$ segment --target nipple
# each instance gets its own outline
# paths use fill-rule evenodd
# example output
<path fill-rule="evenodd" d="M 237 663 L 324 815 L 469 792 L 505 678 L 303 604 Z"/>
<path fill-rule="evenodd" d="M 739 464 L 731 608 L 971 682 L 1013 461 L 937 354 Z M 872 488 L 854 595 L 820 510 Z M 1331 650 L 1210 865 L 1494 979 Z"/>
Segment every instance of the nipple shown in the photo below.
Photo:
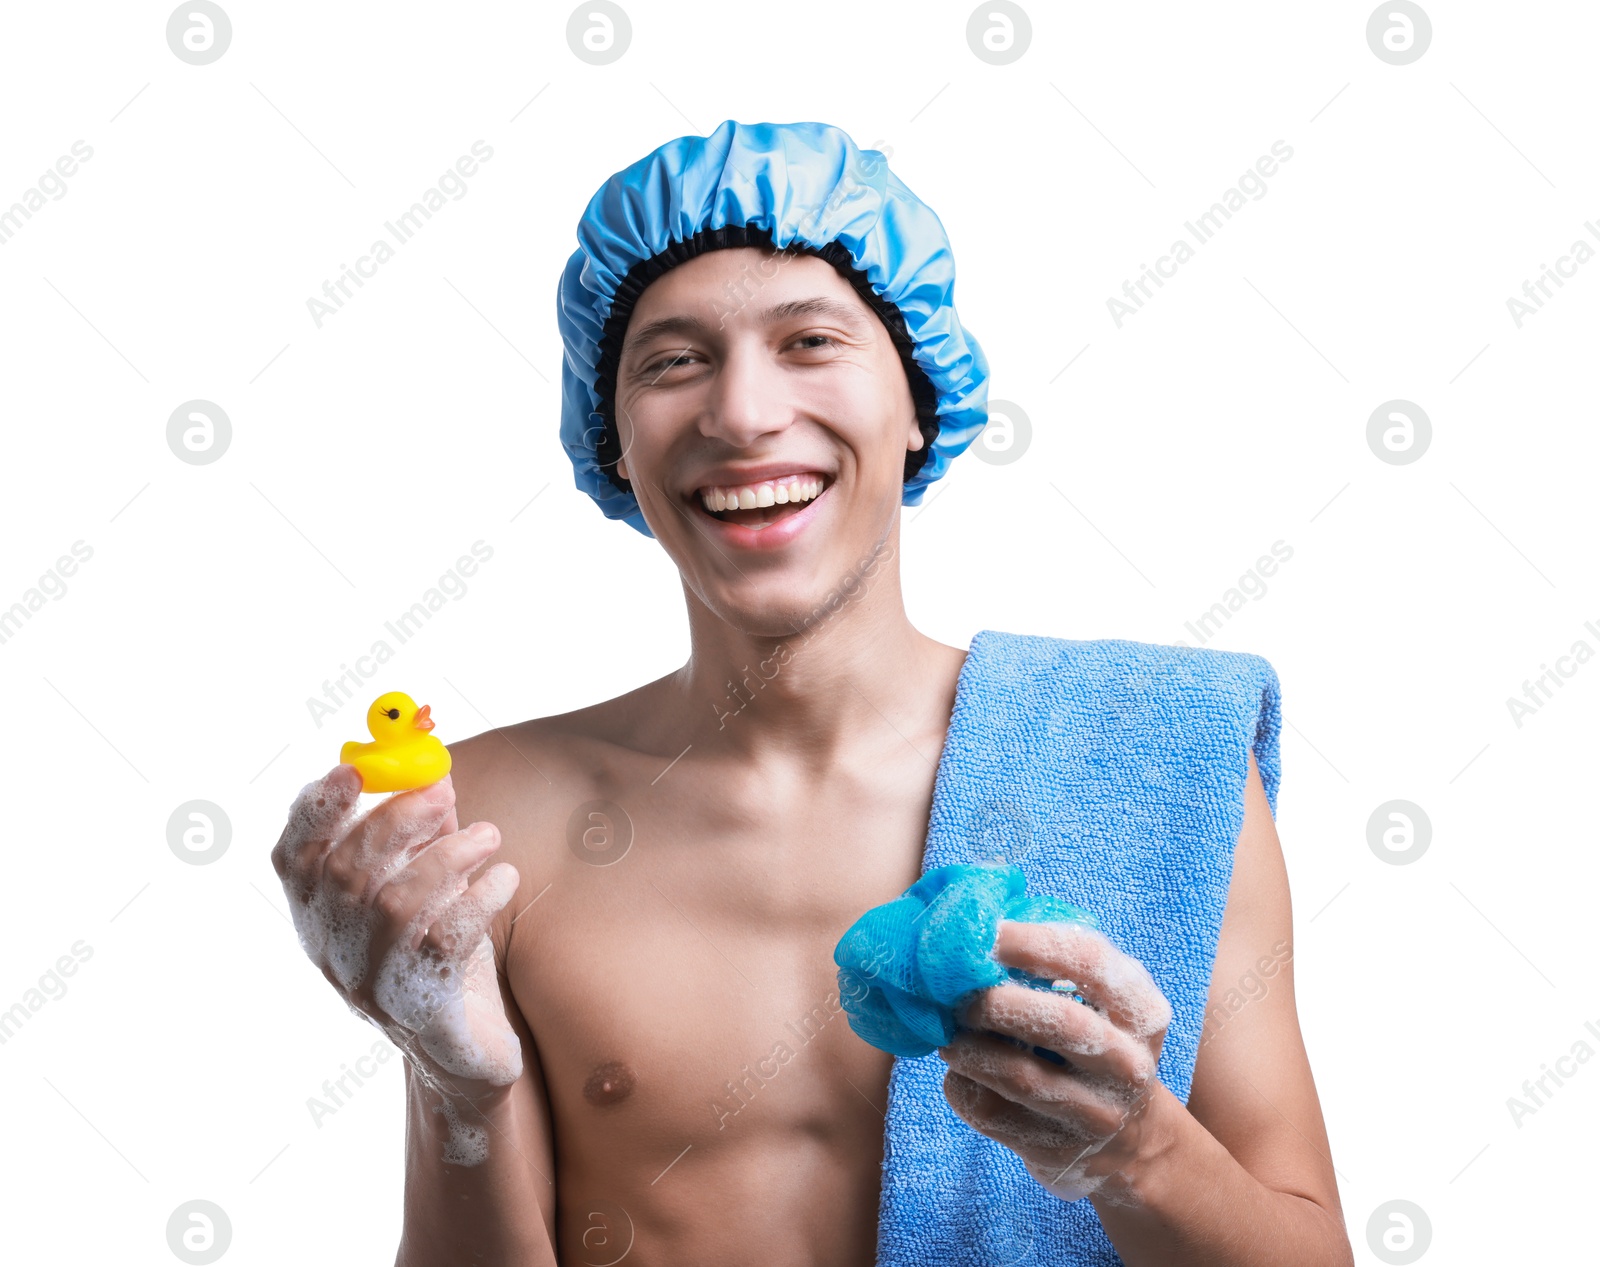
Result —
<path fill-rule="evenodd" d="M 621 1103 L 632 1094 L 635 1084 L 635 1074 L 626 1064 L 618 1061 L 612 1061 L 597 1066 L 584 1084 L 583 1095 L 588 1102 L 599 1107 L 605 1107 Z"/>

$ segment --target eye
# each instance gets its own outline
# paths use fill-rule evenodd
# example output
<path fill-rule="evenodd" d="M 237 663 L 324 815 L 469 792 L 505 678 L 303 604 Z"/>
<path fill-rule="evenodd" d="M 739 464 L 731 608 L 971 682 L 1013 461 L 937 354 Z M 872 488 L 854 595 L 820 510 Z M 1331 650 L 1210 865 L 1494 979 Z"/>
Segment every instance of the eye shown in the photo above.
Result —
<path fill-rule="evenodd" d="M 799 337 L 795 342 L 802 343 L 811 340 L 821 340 L 824 344 L 832 346 L 837 344 L 837 341 L 830 336 L 822 334 L 808 334 Z M 805 350 L 821 350 L 813 348 Z"/>
<path fill-rule="evenodd" d="M 400 710 L 397 708 L 391 708 L 384 713 L 391 720 L 397 720 L 400 716 Z"/>
<path fill-rule="evenodd" d="M 687 352 L 678 352 L 644 367 L 642 373 L 659 375 L 681 363 L 687 363 L 689 355 Z"/>

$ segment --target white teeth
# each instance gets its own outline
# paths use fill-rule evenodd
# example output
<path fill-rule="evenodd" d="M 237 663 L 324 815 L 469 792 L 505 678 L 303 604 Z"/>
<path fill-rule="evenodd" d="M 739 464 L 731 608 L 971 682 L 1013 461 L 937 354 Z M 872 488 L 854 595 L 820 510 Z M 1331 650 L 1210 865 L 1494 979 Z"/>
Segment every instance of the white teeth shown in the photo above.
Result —
<path fill-rule="evenodd" d="M 701 502 L 708 511 L 715 512 L 732 509 L 747 509 L 807 501 L 819 495 L 824 486 L 824 481 L 817 477 L 796 477 L 741 486 L 708 488 L 700 491 Z"/>

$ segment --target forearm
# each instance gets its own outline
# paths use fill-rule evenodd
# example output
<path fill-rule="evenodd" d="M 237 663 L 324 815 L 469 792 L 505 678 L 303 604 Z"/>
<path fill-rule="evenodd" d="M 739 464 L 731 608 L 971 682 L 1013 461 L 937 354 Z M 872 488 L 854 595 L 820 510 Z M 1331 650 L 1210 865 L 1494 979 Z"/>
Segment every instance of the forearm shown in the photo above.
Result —
<path fill-rule="evenodd" d="M 1114 1179 L 1091 1199 L 1108 1236 L 1127 1267 L 1277 1267 L 1286 1262 L 1301 1267 L 1349 1267 L 1353 1260 L 1347 1234 L 1338 1216 L 1307 1198 L 1270 1189 L 1254 1177 L 1199 1123 L 1166 1087 L 1159 1086 L 1150 1103 L 1152 1148 L 1126 1178 Z"/>
<path fill-rule="evenodd" d="M 522 1156 L 511 1142 L 522 1135 L 516 1120 L 517 1103 L 510 1097 L 472 1109 L 464 1106 L 455 1110 L 462 1126 L 486 1131 L 487 1156 L 471 1166 L 445 1160 L 453 1154 L 451 1121 L 439 1108 L 442 1097 L 423 1082 L 408 1064 L 406 1160 L 403 1231 L 394 1267 L 458 1267 L 463 1264 L 493 1264 L 497 1267 L 555 1267 L 557 1260 L 542 1209 L 554 1196 L 548 1188 L 553 1179 L 540 1174 L 532 1159 Z M 454 1149 L 462 1146 L 463 1131 L 455 1130 Z"/>

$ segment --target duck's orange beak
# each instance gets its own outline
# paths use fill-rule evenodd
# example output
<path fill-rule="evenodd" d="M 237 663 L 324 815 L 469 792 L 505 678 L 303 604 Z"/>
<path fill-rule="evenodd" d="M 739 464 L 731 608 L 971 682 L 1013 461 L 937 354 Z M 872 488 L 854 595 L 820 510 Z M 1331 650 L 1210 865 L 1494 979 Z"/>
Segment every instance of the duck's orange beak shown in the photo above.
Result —
<path fill-rule="evenodd" d="M 436 726 L 430 715 L 430 705 L 423 705 L 418 709 L 413 723 L 416 729 L 426 732 L 430 731 Z"/>

